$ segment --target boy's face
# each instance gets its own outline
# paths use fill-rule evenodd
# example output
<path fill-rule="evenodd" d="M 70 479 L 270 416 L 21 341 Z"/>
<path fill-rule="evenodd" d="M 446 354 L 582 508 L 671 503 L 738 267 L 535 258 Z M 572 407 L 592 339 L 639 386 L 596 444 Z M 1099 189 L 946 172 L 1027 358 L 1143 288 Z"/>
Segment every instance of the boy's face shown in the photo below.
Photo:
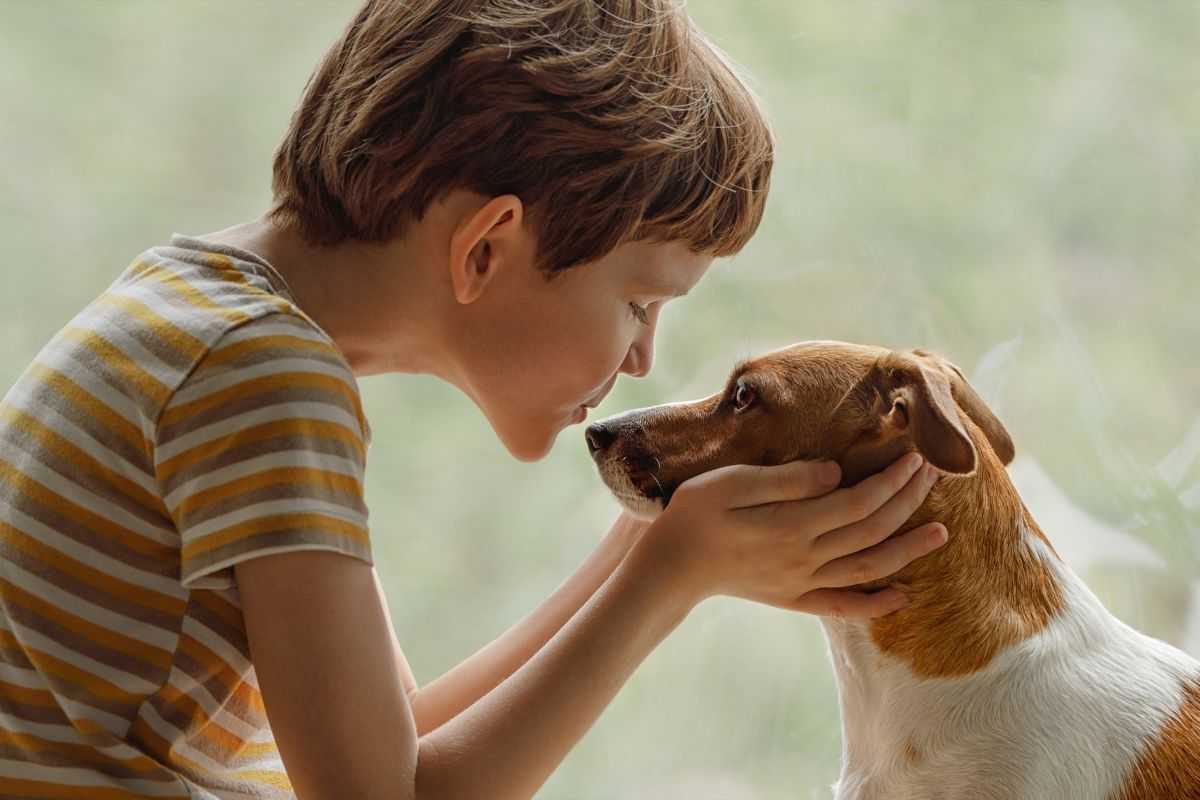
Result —
<path fill-rule="evenodd" d="M 639 377 L 648 374 L 653 360 L 655 331 L 662 307 L 669 300 L 690 290 L 702 278 L 713 257 L 692 253 L 680 242 L 634 242 L 622 245 L 598 261 L 570 269 L 549 282 L 532 267 L 508 271 L 506 279 L 489 286 L 486 318 L 480 319 L 471 349 L 471 394 L 508 450 L 516 457 L 527 462 L 544 457 L 563 428 L 584 422 L 588 412 L 582 405 L 596 406 L 611 389 L 619 372 Z"/>

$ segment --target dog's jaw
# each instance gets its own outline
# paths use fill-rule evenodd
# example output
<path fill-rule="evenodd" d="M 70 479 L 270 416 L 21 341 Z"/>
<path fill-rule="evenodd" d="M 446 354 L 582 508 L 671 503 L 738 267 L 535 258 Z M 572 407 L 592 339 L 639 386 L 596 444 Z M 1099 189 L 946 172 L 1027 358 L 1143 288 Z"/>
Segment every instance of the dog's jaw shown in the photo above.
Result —
<path fill-rule="evenodd" d="M 620 459 L 607 459 L 597 465 L 600 477 L 623 508 L 638 519 L 653 521 L 662 513 L 669 498 L 665 497 L 650 498 L 645 495 L 632 480 L 628 471 Z"/>

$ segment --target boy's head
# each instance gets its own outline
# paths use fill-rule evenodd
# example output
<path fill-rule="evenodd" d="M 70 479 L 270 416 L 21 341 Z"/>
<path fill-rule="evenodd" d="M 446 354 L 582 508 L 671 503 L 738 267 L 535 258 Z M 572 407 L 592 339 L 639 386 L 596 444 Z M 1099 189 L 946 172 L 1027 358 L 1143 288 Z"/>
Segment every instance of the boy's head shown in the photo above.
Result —
<path fill-rule="evenodd" d="M 695 285 L 713 257 L 733 254 L 744 246 L 761 221 L 774 155 L 772 135 L 755 99 L 720 53 L 673 0 L 368 0 L 314 72 L 275 159 L 273 221 L 316 245 L 391 241 L 455 215 L 456 243 L 446 244 L 455 295 L 456 362 L 445 373 L 479 405 L 512 453 L 527 460 L 545 454 L 560 428 L 579 420 L 579 406 L 605 395 L 618 373 L 645 375 L 652 357 L 654 329 L 661 303 Z M 507 277 L 502 269 L 506 253 L 510 264 L 520 260 L 530 276 Z M 595 262 L 591 270 L 568 269 Z"/>
<path fill-rule="evenodd" d="M 754 99 L 720 54 L 673 0 L 368 0 L 315 71 L 274 160 L 274 217 L 295 226 L 311 243 L 335 244 L 348 239 L 381 242 L 403 233 L 442 193 L 457 187 L 486 196 L 517 195 L 538 235 L 537 266 L 551 272 L 595 260 L 627 240 L 684 241 L 692 251 L 728 256 L 745 245 L 761 219 L 773 160 L 773 138 Z"/>

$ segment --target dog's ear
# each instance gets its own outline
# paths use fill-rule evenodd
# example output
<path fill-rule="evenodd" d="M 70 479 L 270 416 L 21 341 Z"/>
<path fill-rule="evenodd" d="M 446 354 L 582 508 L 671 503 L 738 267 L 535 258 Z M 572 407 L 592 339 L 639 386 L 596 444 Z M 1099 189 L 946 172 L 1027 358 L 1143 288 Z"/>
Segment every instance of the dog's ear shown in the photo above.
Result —
<path fill-rule="evenodd" d="M 1015 449 L 1012 439 L 1003 425 L 969 383 L 959 368 L 948 360 L 938 354 L 922 350 L 914 350 L 913 353 L 924 361 L 933 363 L 945 374 L 949 381 L 953 398 L 958 405 L 984 433 L 997 456 L 1004 465 L 1010 464 L 1015 456 Z"/>
<path fill-rule="evenodd" d="M 969 475 L 976 468 L 977 454 L 973 443 L 963 426 L 952 393 L 949 379 L 943 371 L 910 354 L 893 352 L 876 360 L 867 374 L 848 394 L 836 413 L 841 427 L 853 429 L 853 438 L 840 457 L 844 484 L 852 483 L 881 470 L 905 452 L 918 450 L 929 463 L 946 472 Z"/>

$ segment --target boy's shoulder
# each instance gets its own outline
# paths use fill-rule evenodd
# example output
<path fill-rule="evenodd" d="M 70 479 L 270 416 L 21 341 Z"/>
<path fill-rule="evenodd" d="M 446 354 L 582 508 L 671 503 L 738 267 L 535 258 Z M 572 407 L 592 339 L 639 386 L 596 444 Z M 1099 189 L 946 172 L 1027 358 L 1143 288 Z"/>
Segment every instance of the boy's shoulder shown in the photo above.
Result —
<path fill-rule="evenodd" d="M 326 374 L 344 386 L 357 406 L 357 386 L 347 362 L 329 335 L 298 307 L 284 279 L 266 262 L 249 252 L 192 237 L 176 235 L 165 245 L 151 247 L 140 254 L 101 295 L 77 314 L 40 352 L 28 372 L 44 375 L 56 375 L 114 406 L 153 439 L 156 425 L 170 406 L 177 406 L 201 383 L 223 376 L 250 376 L 283 371 Z"/>

